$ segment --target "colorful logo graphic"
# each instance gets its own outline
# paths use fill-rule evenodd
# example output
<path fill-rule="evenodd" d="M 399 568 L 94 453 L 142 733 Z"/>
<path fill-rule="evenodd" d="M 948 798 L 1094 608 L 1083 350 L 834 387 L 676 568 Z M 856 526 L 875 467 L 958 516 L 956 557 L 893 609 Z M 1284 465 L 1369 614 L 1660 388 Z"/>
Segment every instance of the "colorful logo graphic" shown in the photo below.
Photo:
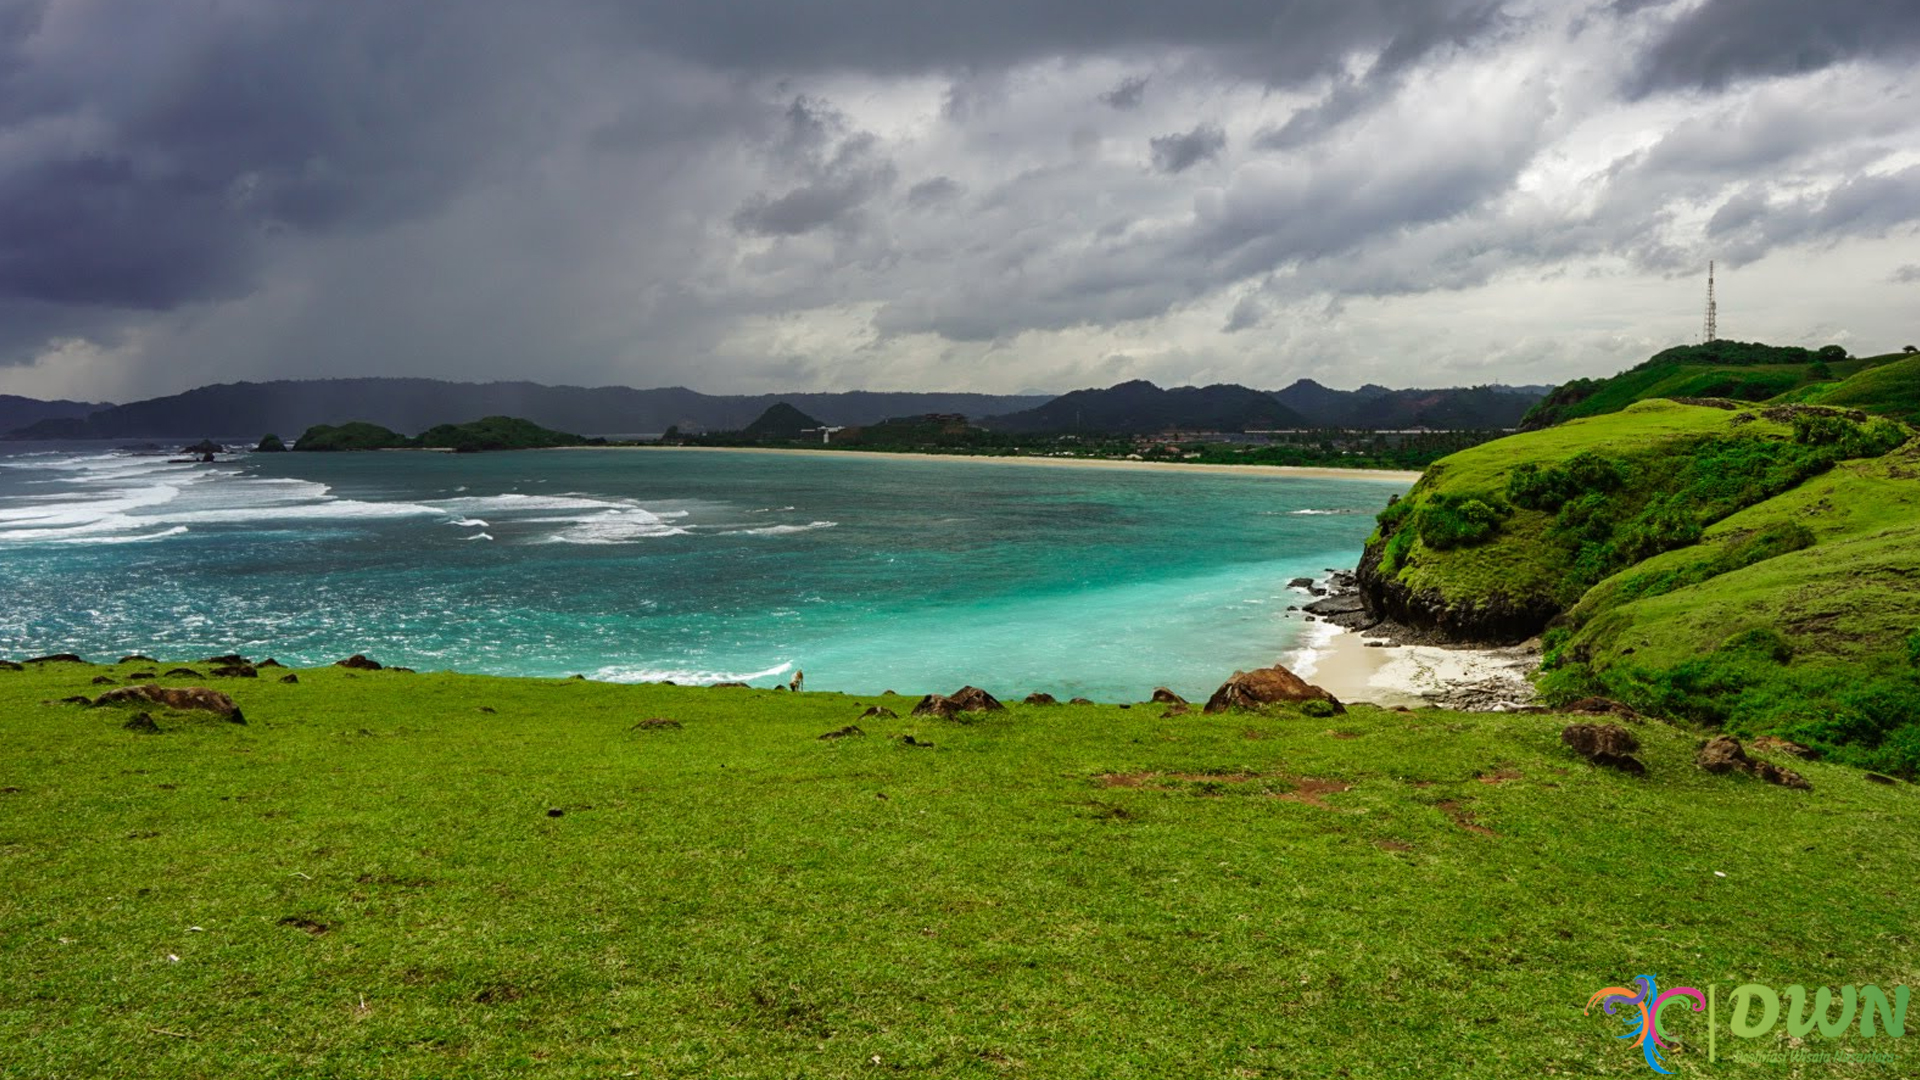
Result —
<path fill-rule="evenodd" d="M 1705 1012 L 1708 1007 L 1707 996 L 1694 987 L 1679 987 L 1661 992 L 1653 975 L 1639 975 L 1633 981 L 1639 989 L 1617 986 L 1602 988 L 1590 997 L 1585 1011 L 1589 1014 L 1597 1003 L 1607 1015 L 1613 1015 L 1620 1006 L 1630 1006 L 1633 1010 L 1620 1017 L 1632 1030 L 1618 1037 L 1640 1047 L 1647 1064 L 1655 1072 L 1668 1075 L 1661 1052 L 1665 1045 L 1660 1024 L 1661 1010 L 1675 998 L 1690 998 L 1695 1002 L 1692 1012 Z"/>

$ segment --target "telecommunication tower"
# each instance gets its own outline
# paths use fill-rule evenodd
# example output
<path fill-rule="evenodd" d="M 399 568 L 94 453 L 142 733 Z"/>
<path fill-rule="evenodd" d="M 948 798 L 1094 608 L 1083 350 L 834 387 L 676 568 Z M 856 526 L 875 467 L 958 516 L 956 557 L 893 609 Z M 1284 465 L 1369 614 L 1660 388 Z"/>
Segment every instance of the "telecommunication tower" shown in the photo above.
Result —
<path fill-rule="evenodd" d="M 1704 342 L 1708 343 L 1717 340 L 1717 307 L 1715 298 L 1714 279 L 1714 263 L 1710 260 L 1704 327 Z"/>

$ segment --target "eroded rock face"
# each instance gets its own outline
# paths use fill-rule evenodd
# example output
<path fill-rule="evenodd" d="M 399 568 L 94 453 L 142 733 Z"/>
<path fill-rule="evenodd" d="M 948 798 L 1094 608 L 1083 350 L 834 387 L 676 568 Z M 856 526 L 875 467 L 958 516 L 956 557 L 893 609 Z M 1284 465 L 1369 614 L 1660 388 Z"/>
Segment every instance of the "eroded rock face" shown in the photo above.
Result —
<path fill-rule="evenodd" d="M 1577 723 L 1564 728 L 1561 738 L 1562 743 L 1595 765 L 1618 769 L 1636 775 L 1645 775 L 1646 767 L 1634 754 L 1639 749 L 1637 740 L 1630 731 L 1615 724 Z"/>
<path fill-rule="evenodd" d="M 1297 703 L 1314 700 L 1328 702 L 1336 712 L 1345 712 L 1344 708 L 1332 694 L 1321 687 L 1308 683 L 1283 666 L 1277 665 L 1248 672 L 1236 672 L 1209 698 L 1204 711 L 1211 714 L 1223 712 L 1231 708 L 1256 708 L 1262 705 Z"/>
<path fill-rule="evenodd" d="M 1376 622 L 1385 620 L 1413 630 L 1427 632 L 1444 641 L 1459 644 L 1514 645 L 1541 633 L 1561 609 L 1550 597 L 1494 593 L 1470 603 L 1449 603 L 1435 589 L 1415 590 L 1394 576 L 1381 573 L 1380 562 L 1386 546 L 1385 537 L 1366 548 L 1355 574 L 1356 584 L 1364 602 L 1367 616 Z"/>
<path fill-rule="evenodd" d="M 221 692 L 199 687 L 163 687 L 151 684 L 123 687 L 108 691 L 92 701 L 95 707 L 124 703 L 151 703 L 175 710 L 212 712 L 234 723 L 245 724 L 245 720 L 239 708 L 229 696 Z"/>
<path fill-rule="evenodd" d="M 966 686 L 949 697 L 960 711 L 1004 711 L 1004 705 L 987 692 L 972 686 Z"/>

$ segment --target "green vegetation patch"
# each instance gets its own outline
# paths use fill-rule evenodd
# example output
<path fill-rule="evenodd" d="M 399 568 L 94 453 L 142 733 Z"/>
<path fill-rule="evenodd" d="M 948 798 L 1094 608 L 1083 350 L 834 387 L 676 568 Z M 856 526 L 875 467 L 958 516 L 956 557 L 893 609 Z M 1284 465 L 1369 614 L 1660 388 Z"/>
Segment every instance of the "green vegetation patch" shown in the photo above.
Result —
<path fill-rule="evenodd" d="M 0 1072 L 37 1077 L 811 1077 L 1623 1075 L 1643 1067 L 1616 1019 L 1580 1012 L 1590 992 L 1652 970 L 1670 985 L 1774 983 L 1913 985 L 1920 796 L 1835 765 L 1792 763 L 1814 786 L 1801 793 L 1695 768 L 1693 732 L 1638 724 L 1647 779 L 1591 768 L 1559 746 L 1560 717 L 1354 708 L 1335 722 L 1289 711 L 1163 718 L 1156 707 L 1011 707 L 970 724 L 861 716 L 895 698 L 311 669 L 298 682 L 231 680 L 247 726 L 155 711 L 156 736 L 121 729 L 131 710 L 46 705 L 131 669 L 53 665 L 0 678 Z M 1705 1074 L 1704 1026 L 1670 1017 L 1672 1068 Z M 1775 1076 L 1779 1067 L 1729 1061 L 1724 1029 L 1714 1076 Z M 1900 1045 L 1851 1037 L 1819 1048 L 1881 1052 Z M 1657 925 L 1622 916 L 1622 904 L 1657 905 Z M 1785 1028 L 1743 1050 L 1787 1051 Z M 820 739 L 852 722 L 868 734 Z"/>

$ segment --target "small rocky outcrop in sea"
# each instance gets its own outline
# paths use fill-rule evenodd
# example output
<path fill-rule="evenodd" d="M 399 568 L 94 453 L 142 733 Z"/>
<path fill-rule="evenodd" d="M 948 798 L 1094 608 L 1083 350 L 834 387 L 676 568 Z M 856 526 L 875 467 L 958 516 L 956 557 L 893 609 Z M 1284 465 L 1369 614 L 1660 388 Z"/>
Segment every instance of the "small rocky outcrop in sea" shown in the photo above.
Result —
<path fill-rule="evenodd" d="M 1165 687 L 1158 687 L 1152 693 L 1150 699 L 1151 703 L 1157 703 L 1173 705 L 1183 705 L 1187 704 L 1186 700 L 1176 693 Z"/>
<path fill-rule="evenodd" d="M 171 709 L 186 711 L 211 711 L 234 723 L 242 724 L 246 722 L 239 708 L 229 696 L 220 692 L 198 687 L 164 687 L 148 684 L 110 690 L 92 701 L 94 707 L 126 703 L 150 702 Z"/>
<path fill-rule="evenodd" d="M 363 654 L 356 654 L 337 662 L 333 665 L 354 670 L 375 671 L 383 670 L 383 665 L 370 659 Z"/>
<path fill-rule="evenodd" d="M 1561 739 L 1562 743 L 1593 764 L 1617 769 L 1636 775 L 1645 775 L 1646 767 L 1634 754 L 1639 748 L 1637 740 L 1630 731 L 1615 724 L 1576 723 L 1563 729 Z"/>
<path fill-rule="evenodd" d="M 1043 692 L 1030 693 L 1024 700 L 1024 703 L 1030 705 L 1047 706 L 1060 704 L 1053 695 Z"/>
<path fill-rule="evenodd" d="M 1763 761 L 1750 758 L 1737 740 L 1722 734 L 1701 745 L 1695 763 L 1704 770 L 1718 774 L 1742 772 L 1767 782 L 1795 789 L 1808 790 L 1812 785 L 1796 772 Z"/>
<path fill-rule="evenodd" d="M 1283 666 L 1277 665 L 1248 672 L 1238 671 L 1213 694 L 1205 706 L 1205 713 L 1214 714 L 1233 708 L 1256 708 L 1262 705 L 1298 703 L 1317 700 L 1327 702 L 1335 712 L 1345 712 L 1344 707 L 1331 693 L 1320 687 L 1307 682 Z"/>

